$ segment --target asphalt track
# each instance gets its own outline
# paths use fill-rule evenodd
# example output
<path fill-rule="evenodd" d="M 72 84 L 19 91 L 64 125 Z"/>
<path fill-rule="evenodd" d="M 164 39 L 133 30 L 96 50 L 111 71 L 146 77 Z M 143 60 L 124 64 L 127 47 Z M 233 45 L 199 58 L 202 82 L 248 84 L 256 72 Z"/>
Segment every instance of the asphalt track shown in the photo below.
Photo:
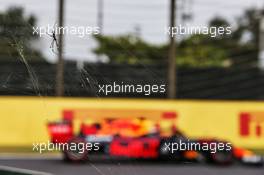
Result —
<path fill-rule="evenodd" d="M 21 169 L 26 171 L 39 172 L 46 172 L 42 175 L 51 175 L 49 174 L 58 175 L 177 175 L 175 174 L 182 175 L 264 175 L 264 167 L 253 167 L 237 165 L 237 164 L 230 166 L 225 167 L 209 165 L 200 164 L 184 163 L 178 164 L 178 163 L 142 161 L 120 160 L 106 158 L 94 159 L 86 163 L 80 164 L 74 164 L 64 163 L 59 156 L 51 157 L 36 157 L 24 156 L 20 157 L 12 156 L 0 156 L 0 168 L 5 167 Z"/>

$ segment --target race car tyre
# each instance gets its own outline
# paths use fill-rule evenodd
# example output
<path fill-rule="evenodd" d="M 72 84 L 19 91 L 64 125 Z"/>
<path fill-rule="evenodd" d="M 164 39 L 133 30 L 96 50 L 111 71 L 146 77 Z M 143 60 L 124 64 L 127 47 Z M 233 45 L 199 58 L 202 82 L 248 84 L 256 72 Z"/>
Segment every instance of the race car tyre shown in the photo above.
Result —
<path fill-rule="evenodd" d="M 83 138 L 79 137 L 76 137 L 70 140 L 69 139 L 68 145 L 66 150 L 64 147 L 63 153 L 63 157 L 66 162 L 73 162 L 77 163 L 84 162 L 87 160 L 88 160 L 88 150 L 82 148 L 85 148 L 85 146 L 80 147 L 77 145 L 85 145 L 86 143 L 86 142 Z M 80 149 L 81 148 L 83 149 Z"/>
<path fill-rule="evenodd" d="M 229 164 L 233 163 L 233 156 L 231 152 L 223 151 L 218 151 L 220 152 L 212 153 L 210 157 L 212 163 L 214 163 L 220 165 L 231 165 Z"/>
<path fill-rule="evenodd" d="M 158 159 L 161 161 L 170 161 L 179 162 L 181 160 L 182 156 L 182 152 L 178 151 L 176 151 L 172 153 L 169 147 L 165 146 L 172 141 L 170 140 L 172 139 L 162 139 L 160 142 L 160 144 L 158 148 L 158 155 L 159 153 Z"/>

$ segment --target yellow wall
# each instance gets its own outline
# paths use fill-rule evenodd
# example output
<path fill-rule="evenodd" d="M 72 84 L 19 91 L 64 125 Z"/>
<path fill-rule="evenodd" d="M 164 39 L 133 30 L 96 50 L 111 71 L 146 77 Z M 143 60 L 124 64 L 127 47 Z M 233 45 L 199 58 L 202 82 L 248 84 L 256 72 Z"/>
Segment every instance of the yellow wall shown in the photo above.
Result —
<path fill-rule="evenodd" d="M 177 120 L 177 124 L 185 134 L 191 137 L 200 137 L 205 136 L 226 139 L 239 146 L 258 149 L 264 149 L 264 115 L 260 116 L 262 124 L 262 136 L 258 137 L 253 134 L 242 138 L 239 133 L 239 115 L 243 112 L 264 112 L 264 102 L 231 102 L 209 101 L 185 101 L 145 100 L 108 99 L 92 98 L 87 99 L 73 98 L 62 98 L 32 97 L 0 97 L 0 146 L 30 146 L 36 142 L 44 142 L 48 140 L 48 136 L 46 126 L 46 122 L 60 119 L 62 116 L 62 111 L 66 109 L 117 109 L 140 110 L 156 110 L 175 111 L 178 115 Z"/>

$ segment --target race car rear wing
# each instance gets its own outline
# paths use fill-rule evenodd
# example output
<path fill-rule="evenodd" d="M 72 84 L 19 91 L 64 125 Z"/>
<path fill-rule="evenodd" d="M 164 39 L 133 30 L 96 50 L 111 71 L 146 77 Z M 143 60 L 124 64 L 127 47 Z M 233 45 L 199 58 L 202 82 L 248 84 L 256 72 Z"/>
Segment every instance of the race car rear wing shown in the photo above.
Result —
<path fill-rule="evenodd" d="M 65 121 L 62 121 L 58 122 L 52 122 L 48 123 L 48 131 L 51 138 L 51 141 L 54 143 L 65 143 L 69 141 L 73 136 L 73 130 L 72 123 L 70 122 Z"/>

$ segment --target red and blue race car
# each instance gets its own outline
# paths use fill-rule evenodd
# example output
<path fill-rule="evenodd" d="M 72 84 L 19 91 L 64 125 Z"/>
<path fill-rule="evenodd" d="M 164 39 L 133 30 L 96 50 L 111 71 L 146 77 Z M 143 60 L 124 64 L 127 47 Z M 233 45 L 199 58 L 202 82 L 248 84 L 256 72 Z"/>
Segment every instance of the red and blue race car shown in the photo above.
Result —
<path fill-rule="evenodd" d="M 258 165 L 263 165 L 263 158 L 246 149 L 238 148 L 225 141 L 207 138 L 205 139 L 189 139 L 185 136 L 176 128 L 174 124 L 168 125 L 165 130 L 162 125 L 162 121 L 155 123 L 144 118 L 139 118 L 137 119 L 106 119 L 100 122 L 86 123 L 82 122 L 78 132 L 74 135 L 74 122 L 71 120 L 63 120 L 59 122 L 52 122 L 48 124 L 48 128 L 52 143 L 58 144 L 62 151 L 65 160 L 73 162 L 79 162 L 87 160 L 90 154 L 97 154 L 102 153 L 114 157 L 124 157 L 132 159 L 145 159 L 160 160 L 181 161 L 206 162 L 227 165 L 237 161 L 245 164 Z"/>

